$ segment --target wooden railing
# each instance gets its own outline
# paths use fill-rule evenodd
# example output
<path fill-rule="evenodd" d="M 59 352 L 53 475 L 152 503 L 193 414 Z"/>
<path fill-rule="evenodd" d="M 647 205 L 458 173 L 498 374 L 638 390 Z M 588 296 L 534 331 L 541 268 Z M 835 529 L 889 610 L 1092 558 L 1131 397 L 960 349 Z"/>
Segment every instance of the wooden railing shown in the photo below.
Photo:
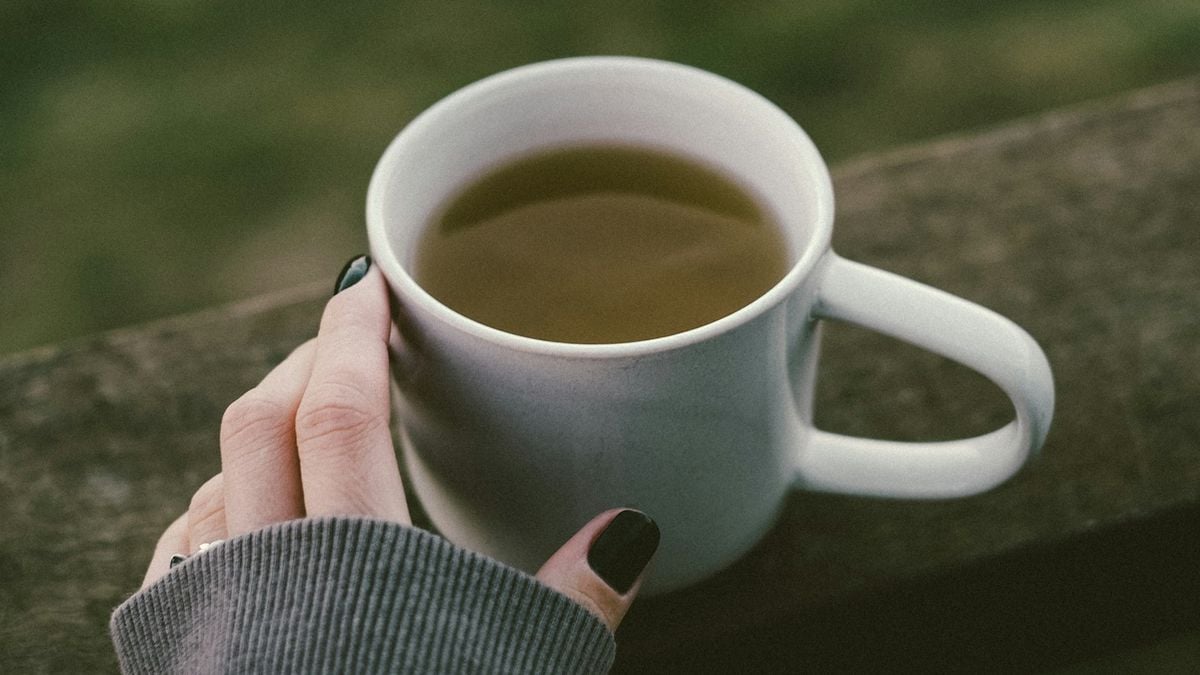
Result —
<path fill-rule="evenodd" d="M 834 248 L 845 256 L 921 280 L 995 309 L 1025 327 L 1045 348 L 1057 378 L 1057 415 L 1043 455 L 1017 477 L 990 493 L 954 502 L 902 502 L 805 493 L 791 495 L 774 530 L 751 554 L 705 584 L 670 596 L 640 600 L 620 632 L 618 669 L 629 672 L 790 672 L 809 666 L 847 667 L 1040 669 L 1125 649 L 1200 627 L 1200 87 L 1198 78 L 1015 123 L 996 130 L 863 158 L 834 171 L 838 210 Z M 0 672 L 98 672 L 116 668 L 105 626 L 111 610 L 137 586 L 157 533 L 185 507 L 192 491 L 218 469 L 217 430 L 223 408 L 314 331 L 328 285 L 322 284 L 0 359 Z M 817 409 L 818 425 L 845 433 L 905 439 L 948 438 L 995 428 L 1011 415 L 1000 392 L 959 366 L 857 329 L 832 324 L 826 334 Z"/>

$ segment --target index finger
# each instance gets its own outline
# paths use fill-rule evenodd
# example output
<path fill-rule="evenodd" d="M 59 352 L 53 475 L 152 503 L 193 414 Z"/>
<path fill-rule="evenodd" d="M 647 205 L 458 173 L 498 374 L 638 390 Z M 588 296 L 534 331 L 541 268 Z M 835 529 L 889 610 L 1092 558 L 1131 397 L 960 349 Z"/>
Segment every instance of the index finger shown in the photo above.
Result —
<path fill-rule="evenodd" d="M 348 265 L 349 274 L 362 274 L 361 266 L 368 266 L 360 280 L 342 288 L 327 304 L 321 320 L 312 372 L 296 415 L 296 438 L 306 514 L 310 516 L 333 515 L 359 515 L 379 517 L 404 523 L 411 523 L 390 433 L 388 340 L 391 322 L 387 290 L 381 274 L 364 255 Z"/>

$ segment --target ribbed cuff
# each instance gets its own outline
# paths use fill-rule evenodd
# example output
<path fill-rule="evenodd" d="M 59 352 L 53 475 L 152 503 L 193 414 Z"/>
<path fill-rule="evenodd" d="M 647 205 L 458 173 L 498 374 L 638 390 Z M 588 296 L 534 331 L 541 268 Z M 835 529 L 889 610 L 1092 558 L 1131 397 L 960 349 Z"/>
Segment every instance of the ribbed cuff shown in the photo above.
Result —
<path fill-rule="evenodd" d="M 530 576 L 487 557 L 465 550 L 422 530 L 379 520 L 355 518 L 318 518 L 285 522 L 230 540 L 183 562 L 154 584 L 127 600 L 113 613 L 110 629 L 124 673 L 227 672 L 604 673 L 610 668 L 616 645 L 606 626 L 584 608 Z"/>

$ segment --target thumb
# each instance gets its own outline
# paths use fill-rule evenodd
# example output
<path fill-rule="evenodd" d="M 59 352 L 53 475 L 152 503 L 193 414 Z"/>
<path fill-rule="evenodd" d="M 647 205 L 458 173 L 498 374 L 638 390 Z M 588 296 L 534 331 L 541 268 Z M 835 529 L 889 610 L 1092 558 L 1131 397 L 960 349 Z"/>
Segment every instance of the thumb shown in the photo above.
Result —
<path fill-rule="evenodd" d="M 655 522 L 639 510 L 628 509 L 613 509 L 600 514 L 585 525 L 546 561 L 536 575 L 539 580 L 580 604 L 602 620 L 614 632 L 637 595 L 646 567 L 658 546 L 660 534 Z"/>

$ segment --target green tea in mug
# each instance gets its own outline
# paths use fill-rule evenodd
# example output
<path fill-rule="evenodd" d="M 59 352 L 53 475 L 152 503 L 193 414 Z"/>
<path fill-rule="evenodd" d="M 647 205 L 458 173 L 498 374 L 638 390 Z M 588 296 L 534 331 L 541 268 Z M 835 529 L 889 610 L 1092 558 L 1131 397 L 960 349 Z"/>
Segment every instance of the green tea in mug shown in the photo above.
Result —
<path fill-rule="evenodd" d="M 761 296 L 785 276 L 789 263 L 781 228 L 752 194 L 718 171 L 689 158 L 646 147 L 618 145 L 589 145 L 557 148 L 527 156 L 487 171 L 450 198 L 427 226 L 417 246 L 413 270 L 416 281 L 436 299 L 461 314 L 492 327 L 526 337 L 569 343 L 620 343 L 680 333 L 727 316 Z"/>

